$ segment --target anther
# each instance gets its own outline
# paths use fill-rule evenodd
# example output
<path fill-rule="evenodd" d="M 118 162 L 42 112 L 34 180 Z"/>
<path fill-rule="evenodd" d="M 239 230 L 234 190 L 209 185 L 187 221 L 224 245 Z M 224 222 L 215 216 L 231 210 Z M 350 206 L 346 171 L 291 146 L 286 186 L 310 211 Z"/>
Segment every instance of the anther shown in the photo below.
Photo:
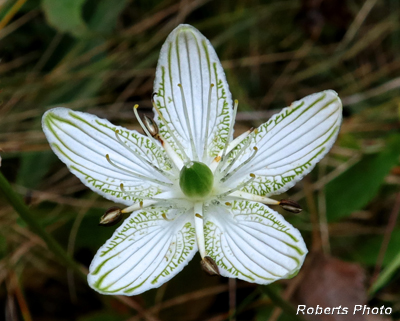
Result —
<path fill-rule="evenodd" d="M 172 221 L 175 219 L 171 219 L 167 218 L 166 214 L 164 213 L 163 212 L 162 216 L 164 220 L 168 221 Z"/>
<path fill-rule="evenodd" d="M 212 276 L 219 275 L 220 275 L 218 267 L 214 260 L 210 257 L 208 256 L 206 256 L 202 259 L 201 264 L 202 269 L 210 275 Z"/>
<path fill-rule="evenodd" d="M 134 194 L 131 192 L 126 191 L 124 188 L 124 184 L 122 183 L 121 182 L 120 187 L 121 191 L 125 194 L 129 196 L 133 196 L 134 198 Z"/>
<path fill-rule="evenodd" d="M 227 206 L 231 206 L 232 204 L 229 202 L 225 202 L 226 207 Z"/>
<path fill-rule="evenodd" d="M 203 219 L 203 216 L 198 213 L 196 213 L 195 216 L 199 218 Z"/>
<path fill-rule="evenodd" d="M 144 116 L 144 124 L 151 135 L 153 137 L 158 138 L 159 130 L 157 124 L 150 118 L 145 115 Z"/>
<path fill-rule="evenodd" d="M 100 219 L 99 225 L 104 226 L 111 226 L 116 224 L 121 221 L 121 220 L 123 216 L 120 208 L 115 206 L 110 208 L 105 212 L 105 213 Z"/>
<path fill-rule="evenodd" d="M 292 200 L 288 199 L 283 199 L 281 200 L 280 200 L 279 204 L 284 210 L 297 214 L 301 212 L 302 210 L 301 206 L 296 202 Z"/>

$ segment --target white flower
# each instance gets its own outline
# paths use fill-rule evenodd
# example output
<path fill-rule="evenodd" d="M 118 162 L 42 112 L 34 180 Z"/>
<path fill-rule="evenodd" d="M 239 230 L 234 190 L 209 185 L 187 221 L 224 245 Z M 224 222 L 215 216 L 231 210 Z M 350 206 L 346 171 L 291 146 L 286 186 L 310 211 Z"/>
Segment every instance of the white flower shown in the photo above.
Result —
<path fill-rule="evenodd" d="M 279 214 L 266 205 L 277 205 L 281 203 L 267 197 L 286 191 L 310 171 L 329 150 L 335 141 L 341 124 L 342 108 L 340 100 L 335 92 L 330 90 L 308 96 L 294 103 L 255 130 L 250 130 L 233 140 L 233 125 L 238 103 L 233 104 L 223 70 L 213 47 L 199 31 L 188 25 L 179 25 L 168 37 L 161 50 L 154 86 L 154 100 L 155 124 L 148 120 L 143 126 L 148 136 L 115 125 L 92 115 L 58 107 L 45 113 L 43 120 L 44 132 L 54 152 L 84 184 L 107 199 L 127 206 L 121 213 L 132 213 L 98 251 L 91 265 L 88 280 L 91 287 L 104 294 L 135 295 L 160 286 L 181 271 L 199 250 L 203 266 L 210 272 L 261 284 L 265 284 L 295 275 L 302 266 L 307 250 L 300 233 Z"/>

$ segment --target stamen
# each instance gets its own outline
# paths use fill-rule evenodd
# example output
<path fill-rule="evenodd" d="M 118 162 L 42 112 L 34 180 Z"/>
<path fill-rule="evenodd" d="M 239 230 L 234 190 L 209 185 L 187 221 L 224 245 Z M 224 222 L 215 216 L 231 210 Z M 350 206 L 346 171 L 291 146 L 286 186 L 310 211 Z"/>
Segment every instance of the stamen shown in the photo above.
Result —
<path fill-rule="evenodd" d="M 168 124 L 168 123 L 156 105 L 155 101 L 153 99 L 152 101 L 153 107 L 157 112 L 158 115 L 163 122 L 166 127 L 168 132 L 171 136 L 177 145 L 181 152 L 183 157 L 185 158 L 185 162 L 189 162 L 190 160 L 185 151 L 183 147 L 179 141 L 176 137 L 171 129 Z"/>
<path fill-rule="evenodd" d="M 262 203 L 268 205 L 279 205 L 282 203 L 281 202 L 267 197 L 253 194 L 241 191 L 236 191 L 232 193 L 231 192 L 230 197 L 240 198 L 241 199 L 253 201 Z"/>
<path fill-rule="evenodd" d="M 156 179 L 150 178 L 140 174 L 134 172 L 124 168 L 118 165 L 111 161 L 109 156 L 110 155 L 106 154 L 106 158 L 109 163 L 116 168 L 117 168 L 126 172 L 138 178 L 156 183 L 162 185 L 169 187 L 174 185 L 171 183 L 167 183 Z"/>
<path fill-rule="evenodd" d="M 237 167 L 231 172 L 221 179 L 222 182 L 224 182 L 234 175 L 237 171 L 250 162 L 255 156 L 258 151 L 258 149 L 255 145 L 253 148 L 253 150 L 254 150 L 251 156 L 245 161 Z M 229 165 L 232 165 L 233 161 L 232 163 Z M 228 166 L 229 168 L 230 170 L 230 166 Z M 237 159 L 236 157 L 235 160 Z M 224 172 L 225 174 L 225 171 Z"/>
<path fill-rule="evenodd" d="M 139 106 L 137 103 L 133 108 L 134 113 L 139 123 L 143 130 L 149 138 L 155 141 L 154 137 L 152 136 L 143 122 L 140 117 L 137 111 L 137 110 Z"/>
<path fill-rule="evenodd" d="M 203 215 L 203 203 L 201 202 L 196 202 L 194 206 L 194 211 L 195 215 L 194 219 L 196 235 L 199 252 L 203 260 L 206 255 L 205 245 L 204 228 L 204 223 L 202 213 Z"/>
<path fill-rule="evenodd" d="M 242 155 L 247 149 L 249 146 L 251 142 L 250 138 L 239 151 L 235 157 L 232 161 L 228 166 L 228 167 L 223 170 L 220 174 L 219 176 L 225 176 L 228 172 L 229 170 L 234 164 Z M 234 150 L 230 151 L 223 161 L 218 165 L 216 170 L 220 169 L 218 168 L 223 168 L 228 160 L 230 153 Z"/>
<path fill-rule="evenodd" d="M 221 199 L 230 194 L 238 190 L 239 190 L 249 184 L 253 181 L 254 181 L 256 177 L 252 172 L 250 175 L 251 178 L 248 180 L 240 184 L 236 187 L 224 193 L 218 195 L 217 198 Z"/>
<path fill-rule="evenodd" d="M 146 200 L 138 203 L 136 203 L 122 210 L 121 209 L 121 213 L 130 213 L 155 204 L 159 202 L 161 200 Z"/>
<path fill-rule="evenodd" d="M 115 130 L 115 135 L 120 144 L 126 148 L 128 150 L 142 161 L 144 162 L 160 173 L 162 175 L 172 181 L 173 179 L 173 177 L 168 173 L 159 168 L 153 164 L 153 163 L 146 159 L 139 153 L 131 148 L 124 142 L 122 140 L 119 136 L 121 135 L 123 137 L 120 133 L 119 130 Z"/>
<path fill-rule="evenodd" d="M 233 150 L 236 147 L 251 134 L 254 130 L 254 128 L 252 128 L 250 129 L 239 136 L 231 142 L 230 143 L 228 146 L 227 151 L 227 157 L 225 157 L 226 160 L 229 159 L 229 155 Z M 210 165 L 210 169 L 214 172 L 216 171 L 216 169 L 220 163 L 222 152 L 223 151 L 221 151 L 218 156 L 216 156 Z M 249 138 L 249 145 L 251 141 Z"/>
<path fill-rule="evenodd" d="M 165 203 L 170 207 L 174 200 L 175 202 L 177 199 L 179 203 L 182 204 L 183 198 L 177 197 L 176 193 L 172 191 L 166 191 L 168 192 L 164 192 L 151 196 L 153 197 L 141 197 L 143 196 L 137 197 L 144 200 L 139 202 L 138 202 L 126 208 L 121 211 L 123 213 L 128 213 L 153 205 L 157 204 L 157 206 L 161 206 L 159 205 Z M 121 188 L 124 188 L 123 184 Z M 128 190 L 127 193 L 129 193 Z"/>
<path fill-rule="evenodd" d="M 169 157 L 172 161 L 172 164 L 175 165 L 176 168 L 179 172 L 184 165 L 184 164 L 181 158 L 171 146 L 168 142 L 168 141 L 164 139 L 161 135 L 162 134 L 158 134 L 158 138 L 162 145 L 162 146 Z"/>
<path fill-rule="evenodd" d="M 154 142 L 156 146 L 158 146 L 157 141 L 161 142 L 162 145 L 167 153 L 171 158 L 172 160 L 172 164 L 175 165 L 178 170 L 182 167 L 181 166 L 177 166 L 176 158 L 172 158 L 171 155 L 165 147 L 165 140 L 163 140 L 160 134 L 156 123 L 151 119 L 146 116 L 145 117 L 146 124 L 143 123 L 137 111 L 138 105 L 134 105 L 134 112 L 137 119 L 142 128 L 148 137 Z M 155 133 L 156 130 L 157 132 L 154 136 L 151 132 Z M 152 100 L 154 96 L 157 93 L 153 93 Z"/>
<path fill-rule="evenodd" d="M 190 123 L 190 119 L 188 113 L 186 101 L 184 96 L 184 92 L 181 84 L 177 84 L 180 89 L 181 94 L 181 98 L 183 103 L 184 108 L 183 108 L 185 116 L 186 123 L 189 133 L 192 152 L 196 161 L 200 160 L 199 159 L 194 143 L 194 139 Z"/>
<path fill-rule="evenodd" d="M 210 121 L 209 122 L 211 110 L 211 98 L 212 90 L 214 86 L 214 84 L 211 84 L 209 90 L 208 101 L 206 115 L 206 120 L 205 139 L 203 153 L 203 157 L 202 155 L 203 162 L 205 161 L 205 157 L 207 152 L 208 140 L 209 125 Z"/>

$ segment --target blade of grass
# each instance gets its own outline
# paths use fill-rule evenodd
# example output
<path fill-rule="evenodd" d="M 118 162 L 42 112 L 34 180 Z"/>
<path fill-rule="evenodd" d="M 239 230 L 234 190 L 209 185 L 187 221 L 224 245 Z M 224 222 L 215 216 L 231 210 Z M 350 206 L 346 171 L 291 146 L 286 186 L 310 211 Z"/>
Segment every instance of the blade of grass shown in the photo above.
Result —
<path fill-rule="evenodd" d="M 0 189 L 10 204 L 20 216 L 42 240 L 46 243 L 48 247 L 60 260 L 62 262 L 77 273 L 80 277 L 86 280 L 86 275 L 81 268 L 66 252 L 50 234 L 39 224 L 35 218 L 31 213 L 29 209 L 24 203 L 21 197 L 13 191 L 12 187 L 0 171 Z"/>
<path fill-rule="evenodd" d="M 8 23 L 20 9 L 27 0 L 18 0 L 12 7 L 9 11 L 0 22 L 0 30 L 4 28 Z"/>
<path fill-rule="evenodd" d="M 375 269 L 374 275 L 372 279 L 374 281 L 370 288 L 368 292 L 369 295 L 373 295 L 381 288 L 386 285 L 395 272 L 400 268 L 400 253 L 397 255 L 395 257 L 380 274 L 376 278 L 376 275 L 381 267 L 388 244 L 400 210 L 400 194 L 398 192 L 395 205 L 391 214 L 390 221 L 386 230 L 385 237 L 380 250 Z"/>

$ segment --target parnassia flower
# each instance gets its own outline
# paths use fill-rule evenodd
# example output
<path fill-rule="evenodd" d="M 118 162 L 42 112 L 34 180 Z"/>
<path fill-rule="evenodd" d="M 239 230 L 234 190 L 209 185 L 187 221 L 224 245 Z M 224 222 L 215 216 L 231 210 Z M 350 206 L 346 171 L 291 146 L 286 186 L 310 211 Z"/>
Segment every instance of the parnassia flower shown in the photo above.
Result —
<path fill-rule="evenodd" d="M 295 202 L 274 200 L 269 197 L 286 191 L 310 171 L 332 146 L 338 134 L 342 117 L 342 104 L 336 93 L 330 90 L 310 95 L 294 103 L 256 129 L 248 131 L 233 140 L 233 126 L 238 103 L 233 103 L 221 64 L 210 42 L 196 29 L 188 25 L 179 25 L 168 37 L 161 50 L 155 78 L 153 101 L 155 120 L 145 118 L 144 123 L 139 117 L 135 105 L 134 111 L 146 135 L 114 125 L 92 115 L 63 108 L 55 108 L 46 112 L 43 118 L 44 131 L 53 151 L 84 184 L 109 200 L 126 205 L 124 209 L 112 208 L 104 215 L 102 224 L 111 224 L 125 213 L 132 213 L 99 250 L 91 264 L 88 279 L 90 286 L 104 294 L 136 295 L 149 289 L 159 287 L 183 269 L 199 250 L 203 268 L 209 272 L 260 284 L 268 284 L 279 279 L 293 277 L 302 266 L 307 250 L 299 231 L 269 206 L 279 205 L 294 212 L 299 209 Z"/>

